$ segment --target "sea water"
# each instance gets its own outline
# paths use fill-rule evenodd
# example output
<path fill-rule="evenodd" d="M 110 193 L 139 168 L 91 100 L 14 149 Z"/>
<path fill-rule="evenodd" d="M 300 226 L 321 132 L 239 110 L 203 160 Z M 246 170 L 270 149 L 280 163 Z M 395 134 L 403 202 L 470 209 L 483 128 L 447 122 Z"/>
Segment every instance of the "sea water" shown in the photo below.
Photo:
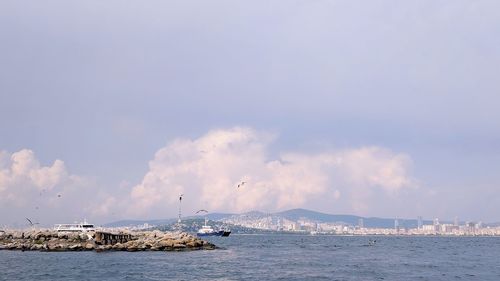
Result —
<path fill-rule="evenodd" d="M 42 252 L 0 251 L 0 280 L 496 280 L 500 280 L 500 237 L 418 237 L 366 236 L 256 235 L 232 235 L 226 238 L 218 237 L 209 239 L 221 248 L 210 251 L 171 252 Z"/>

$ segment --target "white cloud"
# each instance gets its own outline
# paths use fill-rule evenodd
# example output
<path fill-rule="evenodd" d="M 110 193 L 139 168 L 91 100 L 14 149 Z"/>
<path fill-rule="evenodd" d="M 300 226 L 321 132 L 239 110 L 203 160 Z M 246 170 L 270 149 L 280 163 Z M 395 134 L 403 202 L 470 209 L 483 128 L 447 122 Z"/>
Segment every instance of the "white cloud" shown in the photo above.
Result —
<path fill-rule="evenodd" d="M 185 193 L 184 205 L 188 212 L 201 208 L 217 211 L 275 210 L 298 207 L 302 207 L 314 198 L 327 198 L 332 201 L 339 200 L 349 200 L 349 204 L 356 210 L 362 210 L 366 208 L 372 189 L 393 195 L 403 188 L 416 187 L 408 172 L 412 162 L 409 156 L 378 147 L 365 147 L 311 154 L 305 153 L 282 153 L 275 159 L 269 158 L 269 148 L 274 136 L 246 128 L 237 127 L 226 130 L 214 130 L 196 139 L 177 139 L 156 152 L 154 159 L 149 162 L 149 169 L 141 183 L 133 187 L 130 195 L 128 213 L 135 216 L 151 215 L 151 212 L 172 213 L 176 210 L 178 194 Z M 241 188 L 236 187 L 242 181 L 246 182 Z"/>
<path fill-rule="evenodd" d="M 11 154 L 4 151 L 0 151 L 0 219 L 17 224 L 23 222 L 25 216 L 34 217 L 41 220 L 41 223 L 52 224 L 54 218 L 69 219 L 82 219 L 84 205 L 88 202 L 89 195 L 83 187 L 86 180 L 78 176 L 69 174 L 63 161 L 57 159 L 50 165 L 43 166 L 36 157 L 34 152 L 28 149 L 23 149 Z"/>
<path fill-rule="evenodd" d="M 0 191 L 21 195 L 18 191 L 22 188 L 33 188 L 39 190 L 51 190 L 57 185 L 69 179 L 69 176 L 67 172 L 63 161 L 59 160 L 55 160 L 51 166 L 41 166 L 39 162 L 35 157 L 33 151 L 27 149 L 23 149 L 9 156 L 7 152 L 0 152 Z"/>

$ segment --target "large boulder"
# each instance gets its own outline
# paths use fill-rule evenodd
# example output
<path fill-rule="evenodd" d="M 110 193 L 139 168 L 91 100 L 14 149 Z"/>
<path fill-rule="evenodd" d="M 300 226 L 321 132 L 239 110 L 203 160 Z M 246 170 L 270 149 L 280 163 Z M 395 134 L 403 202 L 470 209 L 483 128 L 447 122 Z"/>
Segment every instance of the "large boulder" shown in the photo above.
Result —
<path fill-rule="evenodd" d="M 89 236 L 89 235 L 85 233 L 79 233 L 78 236 L 79 240 L 84 241 L 89 240 L 92 238 L 90 237 Z"/>
<path fill-rule="evenodd" d="M 30 248 L 30 250 L 41 250 L 43 247 L 43 245 L 39 244 L 33 244 Z"/>
<path fill-rule="evenodd" d="M 115 244 L 111 247 L 115 250 L 121 250 L 125 249 L 125 245 L 121 243 L 117 243 Z"/>
<path fill-rule="evenodd" d="M 88 250 L 93 250 L 95 247 L 94 243 L 89 243 L 91 242 L 85 244 L 85 249 Z"/>
<path fill-rule="evenodd" d="M 69 234 L 70 233 L 64 232 L 58 232 L 56 237 L 59 239 L 67 239 Z"/>
<path fill-rule="evenodd" d="M 173 245 L 173 248 L 176 249 L 182 249 L 186 248 L 186 245 L 185 244 L 177 243 Z"/>
<path fill-rule="evenodd" d="M 31 233 L 30 238 L 33 240 L 39 240 L 42 236 L 43 238 L 43 233 L 40 231 L 33 231 L 35 232 Z"/>
<path fill-rule="evenodd" d="M 84 247 L 81 246 L 83 245 L 79 243 L 75 244 L 73 244 L 68 246 L 68 249 L 73 251 L 80 250 Z"/>
<path fill-rule="evenodd" d="M 186 244 L 187 247 L 193 248 L 197 248 L 202 246 L 203 244 L 201 242 L 196 240 L 193 240 L 187 243 Z"/>
<path fill-rule="evenodd" d="M 175 243 L 175 241 L 171 239 L 166 239 L 164 240 L 160 240 L 158 243 L 159 246 L 164 247 L 173 247 Z"/>

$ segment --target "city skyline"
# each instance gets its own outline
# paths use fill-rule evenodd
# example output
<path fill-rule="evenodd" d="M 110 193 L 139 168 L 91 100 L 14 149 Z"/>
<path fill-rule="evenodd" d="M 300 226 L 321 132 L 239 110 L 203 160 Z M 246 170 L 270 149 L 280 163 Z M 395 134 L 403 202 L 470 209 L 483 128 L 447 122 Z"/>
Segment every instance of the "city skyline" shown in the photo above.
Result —
<path fill-rule="evenodd" d="M 108 223 L 100 226 L 104 229 L 108 229 L 112 231 L 120 230 L 171 229 L 182 229 L 186 231 L 195 231 L 200 227 L 200 223 L 214 226 L 218 228 L 231 229 L 236 233 L 257 233 L 269 231 L 279 233 L 342 235 L 370 235 L 437 236 L 500 236 L 500 224 L 486 224 L 482 221 L 472 222 L 468 221 L 464 222 L 460 221 L 456 218 L 452 221 L 447 221 L 436 218 L 429 220 L 422 220 L 422 216 L 415 219 L 387 219 L 370 217 L 366 218 L 347 215 L 337 215 L 325 214 L 303 209 L 294 209 L 276 213 L 268 213 L 256 211 L 240 214 L 210 214 L 190 216 L 177 220 L 173 218 L 166 220 L 155 220 L 139 221 L 127 220 Z"/>
<path fill-rule="evenodd" d="M 498 222 L 500 201 L 500 101 L 497 69 L 500 62 L 499 35 L 500 2 L 492 1 L 470 1 L 350 2 L 236 2 L 232 1 L 123 3 L 119 1 L 54 1 L 24 5 L 17 1 L 4 1 L 0 10 L 0 32 L 3 36 L 0 54 L 0 224 L 22 224 L 28 216 L 47 224 L 86 219 L 99 223 L 122 219 L 176 217 L 178 196 L 184 193 L 183 208 L 190 211 L 205 209 L 215 212 L 274 211 L 296 208 L 309 208 L 323 212 L 383 217 L 460 218 L 464 221 Z"/>

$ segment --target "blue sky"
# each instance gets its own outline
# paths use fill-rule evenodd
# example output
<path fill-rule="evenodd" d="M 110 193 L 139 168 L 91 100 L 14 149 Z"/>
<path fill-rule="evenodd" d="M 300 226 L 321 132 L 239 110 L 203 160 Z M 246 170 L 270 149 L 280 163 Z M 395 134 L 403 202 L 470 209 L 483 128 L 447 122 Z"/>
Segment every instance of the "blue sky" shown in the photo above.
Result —
<path fill-rule="evenodd" d="M 154 175 L 168 175 L 177 162 L 154 157 L 161 150 L 173 151 L 172 143 L 179 139 L 197 144 L 238 132 L 247 137 L 241 144 L 243 152 L 256 141 L 260 157 L 248 167 L 254 174 L 237 171 L 244 177 L 258 178 L 267 193 L 275 194 L 266 206 L 248 204 L 248 208 L 280 209 L 278 201 L 289 195 L 285 186 L 278 192 L 269 185 L 279 185 L 266 167 L 275 160 L 286 165 L 285 154 L 300 154 L 286 170 L 296 168 L 328 179 L 320 190 L 292 189 L 301 200 L 284 204 L 281 208 L 302 207 L 328 212 L 393 217 L 432 217 L 498 221 L 500 150 L 500 82 L 498 75 L 500 59 L 500 5 L 497 1 L 146 1 L 2 1 L 0 12 L 0 149 L 3 153 L 4 182 L 0 181 L 1 209 L 14 209 L 17 217 L 38 216 L 27 191 L 18 186 L 32 186 L 35 193 L 43 189 L 28 173 L 14 179 L 13 154 L 30 149 L 34 157 L 24 156 L 48 168 L 58 159 L 64 162 L 63 173 L 80 180 L 54 180 L 52 197 L 58 192 L 73 192 L 64 203 L 48 204 L 40 220 L 74 219 L 85 215 L 101 221 L 116 219 L 119 213 L 138 218 L 175 216 L 175 207 L 141 206 L 139 213 L 128 208 L 137 200 L 133 191 L 156 187 L 145 180 L 156 160 L 163 169 Z M 353 157 L 364 151 L 373 162 L 394 167 L 395 175 L 409 180 L 388 193 L 386 183 L 352 182 L 353 171 L 327 166 L 312 168 L 308 161 L 320 155 L 331 157 Z M 212 205 L 193 199 L 191 209 L 208 204 L 215 211 L 244 211 L 235 203 L 251 198 L 246 195 L 229 197 L 226 205 Z M 184 190 L 201 191 L 208 196 L 211 190 L 196 185 L 214 184 L 201 173 L 196 183 L 176 182 Z M 105 201 L 122 209 L 91 212 Z M 167 182 L 161 182 L 165 195 L 177 190 Z M 0 214 L 0 224 L 14 223 L 17 219 Z M 230 183 L 237 175 L 221 173 L 219 178 Z M 83 211 L 59 212 L 76 204 Z M 317 198 L 337 192 L 341 196 L 322 200 Z M 374 171 L 366 167 L 355 173 L 367 175 Z M 238 159 L 239 149 L 217 153 L 229 153 Z M 86 194 L 85 202 L 75 202 L 81 194 Z"/>

